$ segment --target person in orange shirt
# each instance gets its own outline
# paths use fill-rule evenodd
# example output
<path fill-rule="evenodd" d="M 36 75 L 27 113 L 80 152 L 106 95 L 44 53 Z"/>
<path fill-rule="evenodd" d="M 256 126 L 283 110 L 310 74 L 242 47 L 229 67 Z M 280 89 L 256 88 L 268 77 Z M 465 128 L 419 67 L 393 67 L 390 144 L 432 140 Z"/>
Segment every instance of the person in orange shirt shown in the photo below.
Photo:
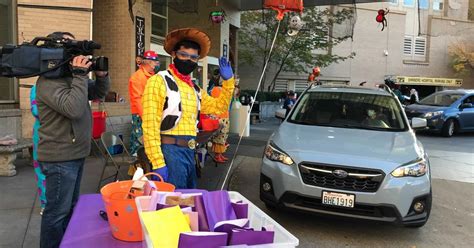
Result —
<path fill-rule="evenodd" d="M 148 79 L 152 76 L 159 71 L 160 63 L 158 59 L 158 55 L 153 51 L 146 51 L 144 54 L 138 70 L 130 77 L 129 82 L 129 90 L 130 102 L 132 118 L 132 128 L 130 140 L 130 151 L 133 156 L 136 156 L 137 149 L 142 145 L 140 141 L 143 134 L 142 127 L 142 119 L 141 119 L 143 111 L 142 103 L 141 103 L 146 84 Z"/>
<path fill-rule="evenodd" d="M 219 124 L 223 127 L 220 131 L 212 140 L 212 148 L 215 155 L 214 160 L 218 163 L 225 163 L 229 159 L 223 155 L 227 149 L 227 141 L 229 129 L 229 114 L 228 107 L 227 111 L 215 116 L 219 119 Z M 216 86 L 211 89 L 211 97 L 218 98 L 222 91 L 222 87 L 219 82 Z"/>

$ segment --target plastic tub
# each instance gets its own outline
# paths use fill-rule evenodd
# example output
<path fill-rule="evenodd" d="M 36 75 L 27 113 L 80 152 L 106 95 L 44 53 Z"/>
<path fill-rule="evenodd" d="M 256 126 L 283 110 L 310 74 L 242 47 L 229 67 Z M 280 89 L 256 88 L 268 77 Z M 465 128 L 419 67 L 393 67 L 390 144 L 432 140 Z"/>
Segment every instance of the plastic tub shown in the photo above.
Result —
<path fill-rule="evenodd" d="M 110 183 L 102 187 L 100 191 L 103 199 L 113 237 L 123 241 L 142 241 L 143 239 L 141 219 L 139 222 L 138 212 L 138 208 L 135 204 L 136 200 L 128 198 L 130 190 L 134 182 L 133 180 L 128 180 L 124 181 L 119 181 Z M 164 182 L 160 175 L 153 173 L 148 173 L 143 176 L 152 175 L 157 175 L 160 179 L 160 181 L 154 181 L 155 185 L 159 191 L 164 191 L 173 192 L 175 189 L 174 185 Z"/>
<path fill-rule="evenodd" d="M 92 114 L 93 118 L 93 122 L 92 135 L 93 139 L 99 139 L 101 136 L 106 130 L 106 112 L 102 111 L 94 111 Z"/>
<path fill-rule="evenodd" d="M 264 226 L 271 225 L 274 227 L 275 236 L 273 244 L 257 245 L 246 247 L 259 248 L 289 248 L 296 247 L 300 244 L 298 239 L 269 216 L 251 202 L 239 193 L 233 191 L 229 191 L 229 196 L 233 202 L 241 201 L 248 204 L 248 215 L 250 223 L 250 228 L 260 229 Z M 143 234 L 145 235 L 143 245 L 143 247 L 153 248 L 154 247 L 141 219 L 141 215 L 142 209 L 148 209 L 149 203 L 152 196 L 143 196 L 135 198 L 138 212 L 140 217 L 140 221 L 142 225 Z"/>

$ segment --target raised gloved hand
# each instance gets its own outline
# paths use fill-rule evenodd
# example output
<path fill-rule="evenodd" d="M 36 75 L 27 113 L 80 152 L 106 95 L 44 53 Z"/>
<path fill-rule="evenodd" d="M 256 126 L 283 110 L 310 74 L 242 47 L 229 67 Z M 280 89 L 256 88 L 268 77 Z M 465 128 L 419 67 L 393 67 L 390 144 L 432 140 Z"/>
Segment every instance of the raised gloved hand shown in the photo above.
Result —
<path fill-rule="evenodd" d="M 163 180 L 167 182 L 168 180 L 168 169 L 166 165 L 165 166 L 154 170 L 152 171 L 159 174 L 162 176 Z M 155 177 L 157 176 L 152 176 L 152 180 L 155 181 L 159 181 L 159 178 Z"/>
<path fill-rule="evenodd" d="M 233 77 L 233 71 L 229 61 L 224 57 L 221 57 L 219 60 L 219 69 L 221 77 L 225 80 L 228 80 Z"/>

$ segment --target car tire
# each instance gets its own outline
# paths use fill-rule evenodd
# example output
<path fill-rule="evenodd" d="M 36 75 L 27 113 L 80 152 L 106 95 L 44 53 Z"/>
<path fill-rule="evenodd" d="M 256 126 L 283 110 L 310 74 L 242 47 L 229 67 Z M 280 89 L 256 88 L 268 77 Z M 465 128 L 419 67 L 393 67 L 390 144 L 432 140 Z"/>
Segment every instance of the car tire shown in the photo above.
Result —
<path fill-rule="evenodd" d="M 457 124 L 455 120 L 453 119 L 448 119 L 444 124 L 441 131 L 442 136 L 447 137 L 452 137 L 457 131 Z"/>
<path fill-rule="evenodd" d="M 276 210 L 277 206 L 276 208 L 276 205 L 269 203 L 266 202 L 264 203 L 266 208 L 269 210 L 273 211 Z"/>

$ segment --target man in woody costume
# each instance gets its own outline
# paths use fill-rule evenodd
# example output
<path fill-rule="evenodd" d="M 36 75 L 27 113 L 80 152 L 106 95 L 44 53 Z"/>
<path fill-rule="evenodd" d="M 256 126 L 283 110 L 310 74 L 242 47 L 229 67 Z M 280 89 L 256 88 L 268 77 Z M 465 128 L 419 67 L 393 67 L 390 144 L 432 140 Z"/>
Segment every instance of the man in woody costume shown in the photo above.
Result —
<path fill-rule="evenodd" d="M 164 50 L 172 56 L 174 62 L 168 68 L 168 70 L 162 71 L 148 80 L 142 100 L 143 110 L 142 122 L 144 136 L 145 150 L 149 160 L 152 164 L 153 170 L 163 176 L 166 181 L 172 183 L 178 188 L 196 188 L 196 175 L 194 151 L 196 145 L 197 123 L 200 113 L 207 114 L 220 114 L 228 110 L 234 87 L 234 78 L 232 69 L 227 59 L 221 58 L 219 62 L 221 76 L 224 80 L 221 93 L 217 99 L 208 95 L 206 91 L 201 89 L 191 81 L 191 74 L 197 67 L 198 60 L 207 56 L 211 43 L 209 38 L 205 33 L 193 28 L 186 28 L 172 31 L 165 37 Z"/>

